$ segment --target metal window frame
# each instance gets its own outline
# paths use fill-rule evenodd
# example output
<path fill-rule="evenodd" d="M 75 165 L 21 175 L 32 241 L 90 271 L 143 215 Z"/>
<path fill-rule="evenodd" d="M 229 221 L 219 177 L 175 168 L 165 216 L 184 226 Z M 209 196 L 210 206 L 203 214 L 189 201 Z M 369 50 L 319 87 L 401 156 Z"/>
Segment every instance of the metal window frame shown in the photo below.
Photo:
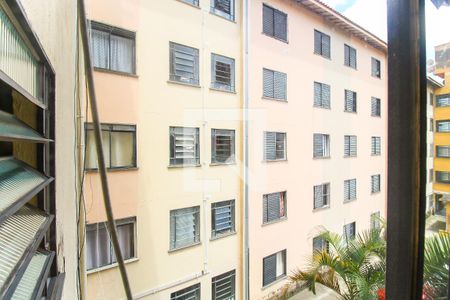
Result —
<path fill-rule="evenodd" d="M 276 39 L 283 42 L 287 43 L 289 39 L 288 38 L 288 31 L 289 33 L 288 26 L 288 14 L 266 3 L 262 3 L 262 8 L 266 7 L 272 10 L 273 20 L 275 20 L 275 14 L 275 13 L 279 13 L 285 16 L 286 20 L 286 39 L 281 38 L 275 35 L 275 21 L 273 23 L 273 35 L 264 31 L 264 26 L 262 26 L 263 28 L 262 33 L 266 35 Z M 262 18 L 262 24 L 264 24 L 264 20 Z"/>
<path fill-rule="evenodd" d="M 230 283 L 232 291 L 231 299 L 235 299 L 236 291 L 236 270 L 232 270 L 213 277 L 211 281 L 212 299 L 215 300 L 217 299 L 216 290 L 216 288 L 218 284 L 222 284 L 226 280 L 230 280 Z"/>
<path fill-rule="evenodd" d="M 236 77 L 235 66 L 235 59 L 233 58 L 214 53 L 211 53 L 211 87 L 214 89 L 223 90 L 231 92 L 235 92 L 236 87 L 235 86 Z M 230 65 L 230 85 L 227 85 L 222 83 L 218 83 L 216 80 L 216 71 L 217 73 L 216 64 L 218 62 L 219 62 Z"/>
<path fill-rule="evenodd" d="M 264 275 L 264 271 L 262 273 L 262 277 L 263 287 L 267 286 L 281 278 L 284 278 L 282 277 L 286 276 L 287 264 L 287 249 L 284 249 L 272 254 L 265 257 L 263 257 L 263 267 L 262 269 L 264 270 L 264 264 L 266 260 L 267 259 L 272 257 L 274 256 L 276 257 L 280 252 L 282 256 L 283 254 L 284 270 L 283 274 L 275 278 L 273 281 L 265 283 Z M 277 266 L 278 265 L 275 265 L 275 269 Z"/>
<path fill-rule="evenodd" d="M 170 210 L 169 213 L 169 223 L 170 227 L 169 238 L 169 251 L 173 251 L 189 247 L 197 244 L 201 242 L 201 234 L 200 227 L 201 225 L 200 206 L 196 205 L 198 206 L 184 207 Z M 193 209 L 193 213 L 191 214 L 195 215 L 194 225 L 195 227 L 195 232 L 194 239 L 196 240 L 191 243 L 179 246 L 176 245 L 176 239 L 173 244 L 170 238 L 172 235 L 176 236 L 176 232 L 177 228 L 176 229 L 176 223 L 174 228 L 172 225 L 172 219 L 175 215 L 176 211 L 180 211 L 185 209 Z"/>
<path fill-rule="evenodd" d="M 170 296 L 170 300 L 178 300 L 188 299 L 190 300 L 194 298 L 183 298 L 187 295 L 189 295 L 189 293 L 194 293 L 195 295 L 195 299 L 199 299 L 201 298 L 201 284 L 199 283 L 192 285 L 177 291 L 171 293 Z M 198 298 L 197 297 L 198 294 Z"/>
<path fill-rule="evenodd" d="M 228 13 L 216 8 L 216 1 L 218 0 L 211 0 L 211 13 L 229 20 L 234 22 L 235 20 L 235 0 L 226 0 L 229 1 L 230 11 L 230 13 Z"/>
<path fill-rule="evenodd" d="M 236 161 L 236 131 L 233 129 L 222 129 L 212 128 L 211 131 L 211 163 L 214 164 L 234 164 Z M 228 131 L 230 134 L 231 140 L 230 159 L 225 162 L 223 162 L 217 161 L 217 157 L 216 152 L 217 148 L 216 144 L 217 140 L 217 136 L 221 136 L 219 135 L 226 136 L 222 134 L 217 133 L 221 131 Z"/>
<path fill-rule="evenodd" d="M 169 41 L 169 81 L 176 82 L 183 84 L 195 86 L 200 86 L 200 50 L 197 48 L 175 42 Z M 180 75 L 176 74 L 175 52 L 183 52 L 181 48 L 183 47 L 192 50 L 193 54 L 187 52 L 186 54 L 194 56 L 193 65 L 194 63 L 192 72 L 194 78 L 190 78 L 189 82 L 184 81 L 179 79 Z"/>
<path fill-rule="evenodd" d="M 175 126 L 174 126 L 170 126 L 169 129 L 169 166 L 181 166 L 179 167 L 188 166 L 195 166 L 200 165 L 201 152 L 200 151 L 200 128 L 198 127 Z M 182 163 L 177 162 L 177 158 L 175 154 L 174 149 L 172 149 L 172 146 L 176 146 L 174 144 L 175 141 L 173 140 L 174 136 L 173 134 L 176 128 L 181 129 L 193 129 L 194 131 L 195 147 L 194 152 L 195 156 L 194 160 L 196 161 L 193 163 L 186 163 L 182 162 Z M 174 153 L 172 157 L 172 152 Z"/>
<path fill-rule="evenodd" d="M 212 238 L 216 238 L 234 233 L 236 232 L 236 220 L 235 203 L 235 199 L 230 199 L 232 200 L 228 200 L 216 202 L 211 204 L 211 236 Z M 230 207 L 231 225 L 230 229 L 228 229 L 225 231 L 221 231 L 217 232 L 216 230 L 216 226 L 215 211 L 217 208 L 222 208 L 225 207 Z"/>
<path fill-rule="evenodd" d="M 316 34 L 315 33 L 318 33 L 318 35 L 320 38 L 320 50 L 321 51 L 317 52 L 315 50 L 314 48 L 314 53 L 329 59 L 331 59 L 331 36 L 327 34 L 316 29 L 314 29 L 314 34 L 314 38 L 316 38 Z M 323 38 L 326 38 L 326 36 L 329 40 L 329 56 L 328 56 L 324 54 L 323 43 L 322 44 Z M 315 40 L 314 43 L 315 45 Z"/>
<path fill-rule="evenodd" d="M 345 54 L 345 49 L 348 49 L 348 64 L 346 64 L 346 61 L 347 57 L 344 57 L 344 65 L 348 67 L 352 68 L 356 70 L 357 68 L 357 52 L 356 48 L 353 47 L 347 44 L 344 44 L 344 56 Z M 352 53 L 354 53 L 355 57 L 355 64 L 356 65 L 352 66 L 351 61 Z"/>
<path fill-rule="evenodd" d="M 372 66 L 372 76 L 380 79 L 381 77 L 381 61 L 376 58 L 372 57 L 371 56 Z M 373 67 L 373 63 L 375 63 L 376 67 L 374 71 Z"/>
<path fill-rule="evenodd" d="M 267 213 L 263 211 L 262 217 L 263 222 L 261 223 L 264 224 L 270 224 L 277 221 L 287 218 L 287 192 L 285 189 L 284 191 L 274 192 L 266 194 L 263 194 L 263 209 L 264 211 L 264 203 L 266 203 L 265 208 L 266 206 L 267 212 Z M 272 194 L 283 194 L 284 208 L 284 214 L 283 216 L 279 216 L 277 219 L 271 220 L 270 221 L 266 219 L 265 218 L 264 216 L 269 214 L 268 211 L 268 206 L 269 208 L 268 201 L 268 196 Z"/>

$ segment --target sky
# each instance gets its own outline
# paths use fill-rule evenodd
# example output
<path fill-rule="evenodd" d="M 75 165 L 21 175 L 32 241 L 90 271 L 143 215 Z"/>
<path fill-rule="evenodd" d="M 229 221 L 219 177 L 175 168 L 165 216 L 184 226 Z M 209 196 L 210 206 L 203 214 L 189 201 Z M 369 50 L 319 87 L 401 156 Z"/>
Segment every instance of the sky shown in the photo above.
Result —
<path fill-rule="evenodd" d="M 387 0 L 321 0 L 367 30 L 376 35 L 385 41 L 387 40 Z M 434 46 L 450 42 L 450 6 L 442 6 L 438 11 L 430 0 L 426 0 L 426 18 L 427 58 L 434 58 Z"/>

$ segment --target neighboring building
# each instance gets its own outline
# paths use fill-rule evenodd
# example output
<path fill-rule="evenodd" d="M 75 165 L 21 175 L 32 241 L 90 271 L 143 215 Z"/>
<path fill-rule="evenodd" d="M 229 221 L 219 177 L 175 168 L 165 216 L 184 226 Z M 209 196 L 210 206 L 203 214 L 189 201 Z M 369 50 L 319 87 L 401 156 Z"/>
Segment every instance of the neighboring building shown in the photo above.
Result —
<path fill-rule="evenodd" d="M 101 120 L 113 209 L 134 299 L 195 299 L 228 296 L 235 299 L 242 299 L 241 232 L 242 207 L 241 184 L 241 67 L 241 0 L 208 1 L 186 0 L 147 1 L 127 0 L 115 1 L 114 5 L 105 0 L 87 0 L 87 11 L 91 24 L 91 36 L 95 73 L 95 82 Z M 86 250 L 88 293 L 88 299 L 116 299 L 124 297 L 120 277 L 104 223 L 106 219 L 96 164 L 91 121 L 90 116 L 86 120 L 86 161 L 85 194 L 87 217 Z"/>
<path fill-rule="evenodd" d="M 377 216 L 385 216 L 386 195 L 387 135 L 387 47 L 384 42 L 319 1 L 255 0 L 250 2 L 249 79 L 249 200 L 249 233 L 250 299 L 260 299 L 270 296 L 288 282 L 290 272 L 304 265 L 311 256 L 314 248 L 323 247 L 323 242 L 314 238 L 323 228 L 352 237 L 358 232 L 369 228 Z"/>
<path fill-rule="evenodd" d="M 77 230 L 79 194 L 80 189 L 78 168 L 79 158 L 77 148 L 77 119 L 76 104 L 81 101 L 78 97 L 84 94 L 77 82 L 83 80 L 77 53 L 77 7 L 75 1 L 61 0 L 38 1 L 26 0 L 0 0 L 0 299 L 7 299 L 79 299 L 78 237 Z"/>
<path fill-rule="evenodd" d="M 450 229 L 450 83 L 450 43 L 435 46 L 435 60 L 436 66 L 435 71 L 435 75 L 445 80 L 444 86 L 435 90 L 435 108 L 434 112 L 435 120 L 435 138 L 434 136 L 435 152 L 434 169 L 435 175 L 433 188 L 435 195 L 435 213 L 446 216 L 447 231 Z"/>

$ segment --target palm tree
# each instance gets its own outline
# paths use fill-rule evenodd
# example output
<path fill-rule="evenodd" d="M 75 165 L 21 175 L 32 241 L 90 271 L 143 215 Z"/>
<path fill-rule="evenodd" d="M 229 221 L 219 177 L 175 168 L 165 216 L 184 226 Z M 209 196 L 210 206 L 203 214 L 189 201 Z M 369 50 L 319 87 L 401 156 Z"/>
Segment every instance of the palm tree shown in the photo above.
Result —
<path fill-rule="evenodd" d="M 449 281 L 450 251 L 450 234 L 440 234 L 427 238 L 425 243 L 424 260 L 424 294 L 427 299 L 432 299 L 436 300 L 441 299 L 447 299 L 448 285 Z"/>
<path fill-rule="evenodd" d="M 326 231 L 319 235 L 324 240 L 327 245 L 324 249 L 314 251 L 313 255 L 305 269 L 295 271 L 290 277 L 293 282 L 298 283 L 303 283 L 311 291 L 316 294 L 316 284 L 319 283 L 332 290 L 339 296 L 337 297 L 344 300 L 363 299 L 378 299 L 377 295 L 378 291 L 384 288 L 384 279 L 386 267 L 385 263 L 386 251 L 386 243 L 381 234 L 381 228 L 360 232 L 354 239 L 348 240 L 346 236 L 342 236 Z"/>

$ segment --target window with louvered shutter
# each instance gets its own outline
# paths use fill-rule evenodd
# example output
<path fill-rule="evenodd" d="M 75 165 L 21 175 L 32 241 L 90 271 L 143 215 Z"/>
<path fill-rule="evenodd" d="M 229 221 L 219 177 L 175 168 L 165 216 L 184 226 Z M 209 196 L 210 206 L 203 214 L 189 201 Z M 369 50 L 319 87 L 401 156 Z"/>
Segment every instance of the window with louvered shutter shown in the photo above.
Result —
<path fill-rule="evenodd" d="M 130 31 L 91 21 L 91 47 L 94 67 L 115 71 L 133 74 L 135 74 L 135 33 Z"/>
<path fill-rule="evenodd" d="M 263 68 L 263 96 L 269 98 L 281 100 L 287 100 L 287 74 Z"/>
<path fill-rule="evenodd" d="M 213 129 L 211 131 L 211 139 L 212 143 L 211 148 L 212 155 L 211 160 L 212 163 L 221 164 L 230 164 L 235 162 L 235 130 Z"/>
<path fill-rule="evenodd" d="M 234 59 L 219 55 L 215 54 L 211 54 L 211 66 L 212 88 L 234 92 L 235 90 L 235 64 Z"/>
<path fill-rule="evenodd" d="M 372 57 L 371 60 L 371 67 L 372 65 L 371 71 L 371 75 L 374 77 L 381 78 L 381 65 L 379 60 Z"/>
<path fill-rule="evenodd" d="M 178 291 L 171 293 L 170 300 L 200 300 L 201 298 L 201 294 L 200 283 L 193 285 Z"/>
<path fill-rule="evenodd" d="M 445 120 L 441 121 L 436 121 L 436 131 L 439 132 L 450 132 L 450 120 Z"/>
<path fill-rule="evenodd" d="M 263 195 L 263 224 L 278 220 L 286 217 L 286 192 L 279 192 Z"/>
<path fill-rule="evenodd" d="M 347 240 L 351 240 L 355 238 L 356 232 L 356 224 L 357 223 L 354 222 L 344 225 L 344 236 L 346 239 Z"/>
<path fill-rule="evenodd" d="M 371 97 L 371 116 L 381 116 L 381 101 L 380 99 L 375 97 Z"/>
<path fill-rule="evenodd" d="M 330 58 L 330 52 L 331 54 L 330 47 L 330 36 L 321 32 L 317 30 L 314 30 L 314 53 L 322 56 L 328 58 Z"/>
<path fill-rule="evenodd" d="M 440 171 L 436 171 L 436 182 L 449 184 L 450 182 L 450 172 Z"/>
<path fill-rule="evenodd" d="M 344 138 L 344 157 L 353 157 L 357 156 L 357 136 L 353 135 L 345 135 Z"/>
<path fill-rule="evenodd" d="M 436 146 L 436 156 L 440 158 L 449 158 L 450 156 L 450 146 Z"/>
<path fill-rule="evenodd" d="M 327 253 L 329 253 L 329 243 L 323 237 L 319 236 L 313 238 L 313 254 L 324 251 Z"/>
<path fill-rule="evenodd" d="M 231 200 L 227 201 L 224 201 L 211 204 L 212 210 L 211 214 L 212 220 L 212 237 L 217 237 L 221 235 L 230 233 L 235 232 L 235 200 Z"/>
<path fill-rule="evenodd" d="M 179 44 L 170 42 L 170 80 L 195 85 L 199 85 L 199 50 L 194 48 Z"/>
<path fill-rule="evenodd" d="M 235 300 L 235 270 L 233 270 L 212 278 L 212 300 Z"/>
<path fill-rule="evenodd" d="M 344 110 L 347 112 L 357 112 L 357 96 L 356 92 L 349 90 L 345 90 L 345 105 Z"/>
<path fill-rule="evenodd" d="M 436 107 L 443 107 L 450 106 L 450 94 L 444 94 L 442 95 L 437 95 L 436 98 Z"/>
<path fill-rule="evenodd" d="M 381 155 L 381 138 L 379 137 L 371 137 L 371 154 L 374 155 Z"/>
<path fill-rule="evenodd" d="M 326 108 L 330 108 L 330 85 L 322 83 L 316 82 L 314 82 L 314 106 L 319 107 Z"/>
<path fill-rule="evenodd" d="M 170 250 L 181 248 L 195 244 L 200 241 L 200 215 L 199 213 L 200 209 L 199 205 L 194 207 L 172 210 L 170 212 Z"/>
<path fill-rule="evenodd" d="M 230 20 L 234 22 L 234 0 L 211 0 L 212 5 L 211 10 L 211 12 L 215 14 Z"/>
<path fill-rule="evenodd" d="M 329 135 L 325 134 L 315 134 L 317 133 L 313 134 L 313 158 L 329 157 L 330 155 L 330 140 Z"/>
<path fill-rule="evenodd" d="M 286 275 L 286 249 L 266 257 L 263 260 L 263 286 L 267 286 L 269 284 Z"/>
<path fill-rule="evenodd" d="M 264 160 L 268 161 L 273 160 L 286 160 L 286 133 L 276 132 L 264 132 Z"/>
<path fill-rule="evenodd" d="M 381 228 L 380 217 L 380 212 L 374 212 L 376 213 L 372 213 L 370 217 L 370 229 L 379 229 Z"/>
<path fill-rule="evenodd" d="M 179 127 L 170 127 L 170 165 L 198 165 L 200 162 L 199 139 L 199 128 Z"/>
<path fill-rule="evenodd" d="M 324 207 L 329 205 L 330 193 L 330 185 L 331 184 L 327 183 L 325 184 L 317 185 L 313 187 L 314 201 L 313 206 L 314 204 L 314 209 Z"/>
<path fill-rule="evenodd" d="M 357 190 L 356 179 L 351 179 L 349 180 L 345 180 L 344 183 L 344 201 L 348 201 L 355 200 L 357 197 Z"/>
<path fill-rule="evenodd" d="M 284 41 L 287 41 L 287 14 L 284 13 L 278 10 L 263 4 L 263 33 L 267 35 L 271 36 Z"/>
<path fill-rule="evenodd" d="M 376 175 L 372 175 L 371 178 L 371 193 L 376 193 L 380 192 L 380 175 L 378 174 Z"/>
<path fill-rule="evenodd" d="M 345 65 L 350 67 L 356 69 L 357 65 L 356 49 L 345 44 L 344 47 L 344 63 Z"/>

